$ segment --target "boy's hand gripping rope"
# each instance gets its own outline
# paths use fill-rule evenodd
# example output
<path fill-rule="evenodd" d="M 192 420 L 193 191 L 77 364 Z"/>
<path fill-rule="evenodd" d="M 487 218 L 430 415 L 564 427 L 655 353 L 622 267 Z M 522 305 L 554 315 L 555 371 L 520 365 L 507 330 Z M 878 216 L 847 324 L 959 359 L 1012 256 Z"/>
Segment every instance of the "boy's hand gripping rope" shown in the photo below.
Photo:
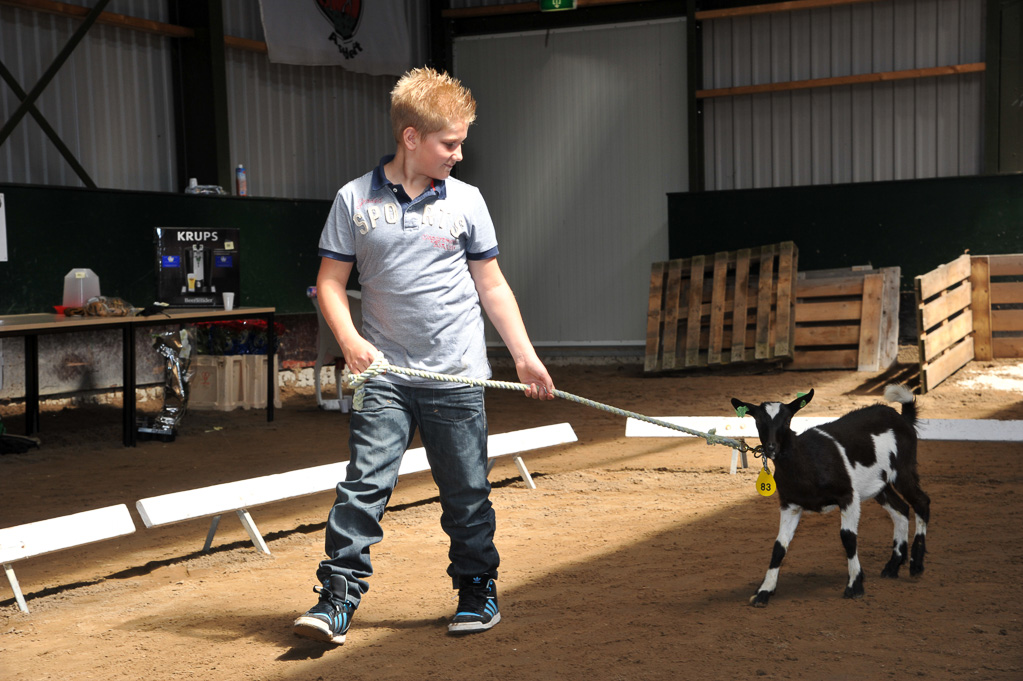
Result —
<path fill-rule="evenodd" d="M 362 408 L 363 385 L 373 378 L 388 372 L 446 382 L 455 382 L 487 388 L 505 389 L 525 392 L 530 387 L 521 383 L 467 378 L 394 366 L 380 356 L 365 370 L 358 374 L 352 374 L 346 367 L 343 372 L 343 382 L 355 390 L 353 409 L 358 410 Z M 666 428 L 683 432 L 703 439 L 709 444 L 721 444 L 743 452 L 753 449 L 741 440 L 716 435 L 714 428 L 705 433 L 675 424 L 611 406 L 555 389 L 554 396 L 622 416 L 629 417 Z"/>

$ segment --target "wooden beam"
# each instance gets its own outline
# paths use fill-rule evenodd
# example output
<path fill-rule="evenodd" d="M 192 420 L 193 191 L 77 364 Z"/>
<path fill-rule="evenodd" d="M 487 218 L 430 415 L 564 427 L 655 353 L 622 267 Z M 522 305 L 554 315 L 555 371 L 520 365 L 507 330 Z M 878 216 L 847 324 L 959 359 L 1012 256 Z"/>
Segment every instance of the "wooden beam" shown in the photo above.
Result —
<path fill-rule="evenodd" d="M 193 38 L 195 34 L 194 28 L 165 23 L 109 12 L 102 12 L 95 23 L 139 31 L 170 38 Z M 50 0 L 0 0 L 0 4 L 70 18 L 83 18 L 89 13 L 89 8 Z M 265 42 L 232 36 L 224 36 L 225 47 L 265 54 L 269 51 Z"/>
<path fill-rule="evenodd" d="M 226 47 L 263 54 L 268 54 L 267 44 L 265 42 L 225 35 L 224 38 L 224 43 Z"/>
<path fill-rule="evenodd" d="M 785 12 L 815 9 L 819 8 L 873 2 L 877 0 L 792 0 L 794 1 L 755 5 L 740 7 L 695 12 L 694 18 L 698 21 Z"/>
<path fill-rule="evenodd" d="M 973 320 L 973 328 L 975 348 L 975 360 L 990 360 L 994 358 L 992 347 L 992 305 L 989 257 L 985 256 L 971 256 L 971 308 Z"/>
<path fill-rule="evenodd" d="M 442 17 L 446 19 L 460 19 L 499 16 L 513 14 L 536 12 L 540 12 L 539 2 L 524 2 L 520 3 L 515 3 L 481 7 L 450 9 L 446 9 L 442 11 Z"/>
<path fill-rule="evenodd" d="M 95 23 L 110 0 L 98 0 L 95 6 L 89 9 L 86 16 L 75 28 L 71 36 L 43 74 L 39 78 L 31 89 L 22 99 L 8 119 L 0 128 L 0 147 L 5 142 L 18 124 L 34 105 L 42 92 L 50 83 Z"/>
<path fill-rule="evenodd" d="M 984 71 L 986 67 L 984 62 L 943 66 L 825 78 L 713 89 L 696 91 L 696 98 L 701 99 L 720 97 L 759 94 L 804 89 L 850 85 L 963 74 Z"/>
<path fill-rule="evenodd" d="M 95 22 L 104 25 L 117 26 L 168 37 L 182 38 L 194 36 L 194 31 L 190 28 L 103 11 Z M 72 18 L 83 18 L 88 15 L 91 8 L 48 0 L 0 0 L 0 4 L 14 7 Z"/>
<path fill-rule="evenodd" d="M 540 2 L 519 2 L 497 5 L 443 10 L 442 17 L 446 19 L 460 19 L 489 17 L 516 14 L 540 12 Z M 576 9 L 591 7 L 630 4 L 643 2 L 647 0 L 576 0 Z"/>

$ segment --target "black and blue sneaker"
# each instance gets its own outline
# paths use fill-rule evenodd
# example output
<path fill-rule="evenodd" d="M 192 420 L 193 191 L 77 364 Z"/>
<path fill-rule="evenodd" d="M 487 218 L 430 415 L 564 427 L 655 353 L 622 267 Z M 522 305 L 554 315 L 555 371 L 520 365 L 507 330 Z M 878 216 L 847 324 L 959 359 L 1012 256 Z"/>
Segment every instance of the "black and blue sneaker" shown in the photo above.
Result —
<path fill-rule="evenodd" d="M 465 634 L 481 632 L 490 629 L 499 622 L 501 618 L 498 606 L 496 584 L 493 578 L 487 575 L 459 578 L 459 599 L 456 613 L 448 628 L 450 634 Z"/>
<path fill-rule="evenodd" d="M 319 641 L 337 644 L 344 644 L 355 608 L 351 602 L 338 599 L 334 593 L 320 586 L 315 586 L 314 591 L 318 593 L 320 599 L 318 604 L 296 619 L 293 626 L 293 630 L 296 635 L 307 637 Z"/>

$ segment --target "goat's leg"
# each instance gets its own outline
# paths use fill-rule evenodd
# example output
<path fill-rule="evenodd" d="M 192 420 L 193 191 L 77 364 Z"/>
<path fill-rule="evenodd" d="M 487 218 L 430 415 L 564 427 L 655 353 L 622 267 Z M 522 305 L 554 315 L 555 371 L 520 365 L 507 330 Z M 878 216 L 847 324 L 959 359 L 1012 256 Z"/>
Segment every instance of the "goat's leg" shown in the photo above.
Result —
<path fill-rule="evenodd" d="M 849 580 L 844 592 L 844 598 L 858 598 L 864 596 L 863 577 L 857 551 L 857 534 L 860 515 L 860 497 L 854 491 L 851 502 L 841 509 L 841 540 L 846 552 L 849 572 Z"/>
<path fill-rule="evenodd" d="M 800 520 L 803 509 L 797 506 L 782 507 L 780 515 L 780 527 L 773 550 L 770 565 L 763 582 L 756 593 L 750 599 L 750 604 L 756 607 L 766 607 L 771 596 L 775 591 L 780 567 Z"/>
<path fill-rule="evenodd" d="M 915 515 L 915 534 L 910 556 L 910 575 L 915 576 L 921 574 L 924 569 L 924 556 L 926 552 L 925 540 L 929 518 L 930 499 L 920 486 L 918 480 L 911 480 L 900 486 L 899 490 L 913 508 Z"/>
<path fill-rule="evenodd" d="M 891 558 L 881 572 L 882 577 L 897 578 L 901 566 L 906 562 L 908 555 L 908 548 L 909 506 L 895 491 L 889 483 L 876 497 L 877 502 L 887 511 L 891 518 L 894 526 L 893 551 Z"/>

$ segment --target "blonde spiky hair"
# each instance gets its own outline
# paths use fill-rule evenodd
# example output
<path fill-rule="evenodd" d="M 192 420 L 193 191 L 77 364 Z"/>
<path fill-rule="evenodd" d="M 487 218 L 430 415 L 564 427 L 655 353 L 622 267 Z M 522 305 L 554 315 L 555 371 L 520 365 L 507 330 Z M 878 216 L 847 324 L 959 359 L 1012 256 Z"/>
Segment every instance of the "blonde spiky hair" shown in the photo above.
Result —
<path fill-rule="evenodd" d="M 451 124 L 461 122 L 471 125 L 476 118 L 476 103 L 471 94 L 457 79 L 428 67 L 410 70 L 400 78 L 391 93 L 391 121 L 393 134 L 396 142 L 400 143 L 402 132 L 410 126 L 423 136 L 446 129 Z"/>

